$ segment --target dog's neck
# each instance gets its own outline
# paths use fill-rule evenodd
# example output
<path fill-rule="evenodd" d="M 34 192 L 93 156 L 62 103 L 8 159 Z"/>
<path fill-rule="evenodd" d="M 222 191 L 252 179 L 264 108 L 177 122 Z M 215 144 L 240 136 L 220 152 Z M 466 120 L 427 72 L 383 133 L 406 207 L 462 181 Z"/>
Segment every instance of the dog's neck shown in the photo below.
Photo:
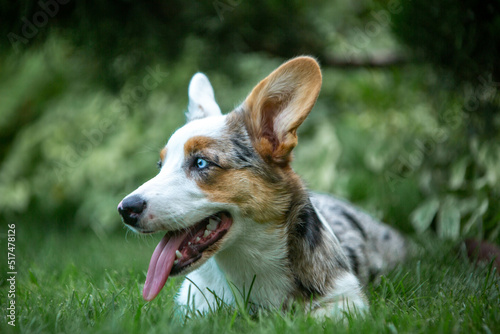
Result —
<path fill-rule="evenodd" d="M 288 224 L 288 253 L 289 265 L 293 274 L 295 286 L 294 297 L 309 300 L 311 296 L 320 297 L 325 295 L 333 287 L 335 279 L 350 270 L 348 260 L 342 250 L 338 240 L 319 213 L 312 204 L 309 195 L 300 199 L 292 208 L 290 212 Z"/>
<path fill-rule="evenodd" d="M 238 290 L 247 294 L 255 276 L 255 280 L 252 290 L 251 298 L 252 302 L 262 305 L 272 305 L 276 307 L 281 307 L 293 298 L 309 299 L 313 295 L 318 297 L 324 294 L 331 286 L 335 278 L 341 273 L 349 270 L 346 258 L 340 250 L 339 242 L 322 221 L 320 216 L 313 207 L 308 194 L 305 190 L 297 190 L 291 198 L 290 209 L 283 221 L 263 224 L 244 217 L 233 217 L 241 229 L 239 238 L 226 248 L 215 256 L 216 263 L 228 282 L 235 285 Z"/>
<path fill-rule="evenodd" d="M 255 279 L 252 289 L 252 302 L 264 305 L 271 304 L 278 308 L 293 287 L 293 282 L 290 278 L 290 270 L 287 266 L 287 239 L 283 228 L 266 224 L 257 223 L 250 219 L 241 217 L 233 217 L 239 226 L 244 228 L 240 232 L 240 237 L 225 249 L 215 255 L 215 261 L 230 285 L 234 285 L 244 296 L 234 296 L 246 298 L 253 280 Z"/>

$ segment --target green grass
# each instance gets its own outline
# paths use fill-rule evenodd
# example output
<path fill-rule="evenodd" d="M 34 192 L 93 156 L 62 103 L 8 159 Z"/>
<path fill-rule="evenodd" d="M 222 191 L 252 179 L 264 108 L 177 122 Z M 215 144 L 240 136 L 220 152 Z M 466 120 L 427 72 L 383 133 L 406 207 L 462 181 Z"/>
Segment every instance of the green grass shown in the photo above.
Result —
<path fill-rule="evenodd" d="M 208 315 L 187 320 L 177 315 L 173 298 L 183 278 L 170 279 L 159 296 L 150 303 L 142 299 L 141 290 L 150 257 L 159 237 L 138 238 L 123 231 L 99 240 L 94 233 L 73 231 L 69 233 L 17 226 L 17 326 L 12 328 L 2 321 L 0 332 L 46 333 L 230 333 L 346 332 L 355 333 L 421 333 L 479 332 L 494 333 L 500 331 L 500 279 L 487 265 L 476 267 L 468 263 L 456 245 L 443 242 L 429 235 L 416 241 L 422 248 L 421 253 L 384 277 L 378 286 L 368 286 L 366 290 L 371 304 L 370 311 L 365 318 L 349 319 L 347 324 L 330 321 L 318 322 L 299 312 L 294 314 L 273 312 L 250 316 L 243 311 L 226 308 Z M 6 300 L 7 281 L 1 280 L 2 301 Z"/>
<path fill-rule="evenodd" d="M 195 317 L 188 321 L 177 315 L 173 299 L 182 279 L 170 279 L 160 295 L 152 303 L 143 301 L 141 291 L 150 257 L 161 236 L 138 238 L 120 229 L 116 205 L 125 195 L 154 175 L 159 150 L 174 130 L 183 124 L 190 76 L 200 69 L 197 57 L 204 57 L 195 46 L 179 62 L 161 65 L 169 76 L 144 97 L 130 102 L 130 94 L 142 81 L 145 73 L 137 73 L 115 96 L 94 84 L 84 73 L 90 70 L 81 57 L 56 40 L 41 51 L 9 58 L 0 70 L 0 94 L 9 98 L 0 107 L 0 127 L 11 131 L 13 140 L 0 164 L 0 223 L 17 223 L 17 325 L 14 329 L 1 322 L 0 332 L 45 333 L 183 333 L 274 333 L 305 332 L 398 333 L 500 332 L 500 297 L 499 278 L 487 266 L 473 267 L 456 248 L 458 241 L 445 241 L 436 237 L 436 220 L 429 219 L 427 233 L 417 239 L 423 251 L 383 278 L 380 285 L 367 287 L 371 308 L 366 317 L 339 324 L 332 321 L 318 322 L 298 312 L 294 314 L 274 312 L 251 316 L 240 310 L 224 309 L 203 317 Z M 409 217 L 420 204 L 430 197 L 446 199 L 451 195 L 461 200 L 455 207 L 473 207 L 482 212 L 464 212 L 460 221 L 467 226 L 457 238 L 489 236 L 492 241 L 499 241 L 499 219 L 498 144 L 493 142 L 491 151 L 479 144 L 475 158 L 459 144 L 466 131 L 465 121 L 456 124 L 440 116 L 444 111 L 461 112 L 462 104 L 444 90 L 436 89 L 436 76 L 426 66 L 413 65 L 391 69 L 341 70 L 323 67 L 323 89 L 314 110 L 300 129 L 293 167 L 313 189 L 336 194 L 352 201 L 411 236 L 416 233 Z M 283 61 L 256 54 L 242 54 L 235 57 L 232 74 L 215 71 L 209 74 L 221 109 L 226 112 L 242 101 L 254 85 Z M 439 129 L 445 129 L 450 138 L 432 150 L 424 151 L 422 161 L 401 172 L 397 184 L 388 184 L 387 172 L 399 172 L 401 163 L 418 151 L 418 143 L 433 141 Z M 8 282 L 4 279 L 6 229 L 0 230 L 0 302 L 4 311 L 7 300 Z M 84 133 L 95 133 L 105 121 L 113 121 L 114 127 L 105 131 L 87 152 L 82 149 L 90 142 Z M 458 182 L 451 182 L 454 163 L 465 158 L 478 160 L 465 169 Z M 69 159 L 72 163 L 61 176 L 54 173 L 54 166 Z M 126 107 L 121 122 L 115 109 L 117 103 Z M 480 203 L 490 203 L 486 213 L 480 210 Z M 78 153 L 72 160 L 68 152 Z"/>

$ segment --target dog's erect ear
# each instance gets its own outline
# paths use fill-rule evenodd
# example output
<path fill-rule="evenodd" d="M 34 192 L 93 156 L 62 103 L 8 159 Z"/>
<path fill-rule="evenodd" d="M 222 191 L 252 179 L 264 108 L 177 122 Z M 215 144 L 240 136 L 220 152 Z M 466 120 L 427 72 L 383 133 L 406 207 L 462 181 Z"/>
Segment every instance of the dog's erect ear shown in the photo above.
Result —
<path fill-rule="evenodd" d="M 287 165 L 291 159 L 291 151 L 297 144 L 297 129 L 305 119 L 313 107 L 320 91 L 322 81 L 321 72 L 318 64 L 312 57 L 297 57 L 283 64 L 257 85 L 243 103 L 246 126 L 255 148 L 266 161 L 275 163 L 281 166 Z"/>
<path fill-rule="evenodd" d="M 189 85 L 188 93 L 189 99 L 188 110 L 186 114 L 187 122 L 190 122 L 196 119 L 206 118 L 205 117 L 222 115 L 220 108 L 215 100 L 213 89 L 207 77 L 202 73 L 196 73 L 192 78 Z"/>

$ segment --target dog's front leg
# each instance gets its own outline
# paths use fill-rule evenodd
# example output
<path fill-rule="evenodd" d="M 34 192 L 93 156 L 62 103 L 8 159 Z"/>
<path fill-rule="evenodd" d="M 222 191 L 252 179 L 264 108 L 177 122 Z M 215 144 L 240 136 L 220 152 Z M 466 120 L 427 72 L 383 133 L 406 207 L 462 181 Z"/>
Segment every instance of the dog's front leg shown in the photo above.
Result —
<path fill-rule="evenodd" d="M 347 314 L 357 315 L 355 314 L 363 315 L 368 309 L 368 304 L 367 299 L 363 291 L 360 283 L 357 277 L 351 273 L 347 273 L 335 280 L 335 288 L 328 294 L 311 305 L 310 313 L 314 318 L 320 318 L 345 319 L 345 315 Z"/>
<path fill-rule="evenodd" d="M 177 296 L 176 301 L 181 308 L 184 314 L 195 313 L 200 313 L 205 314 L 216 310 L 223 305 L 231 305 L 235 302 L 223 273 L 218 268 L 214 260 L 210 259 L 201 267 L 188 275 L 182 285 Z"/>

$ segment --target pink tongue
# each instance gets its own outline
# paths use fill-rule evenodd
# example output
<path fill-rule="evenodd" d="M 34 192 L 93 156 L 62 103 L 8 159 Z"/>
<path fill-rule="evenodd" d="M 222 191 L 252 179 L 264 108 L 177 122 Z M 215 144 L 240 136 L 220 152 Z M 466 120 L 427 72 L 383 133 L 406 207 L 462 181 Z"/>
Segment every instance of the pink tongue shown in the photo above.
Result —
<path fill-rule="evenodd" d="M 175 253 L 187 234 L 187 232 L 184 234 L 180 234 L 169 236 L 168 233 L 165 235 L 157 246 L 151 258 L 143 291 L 143 298 L 148 301 L 153 300 L 159 293 L 164 286 L 172 268 L 176 257 Z"/>

